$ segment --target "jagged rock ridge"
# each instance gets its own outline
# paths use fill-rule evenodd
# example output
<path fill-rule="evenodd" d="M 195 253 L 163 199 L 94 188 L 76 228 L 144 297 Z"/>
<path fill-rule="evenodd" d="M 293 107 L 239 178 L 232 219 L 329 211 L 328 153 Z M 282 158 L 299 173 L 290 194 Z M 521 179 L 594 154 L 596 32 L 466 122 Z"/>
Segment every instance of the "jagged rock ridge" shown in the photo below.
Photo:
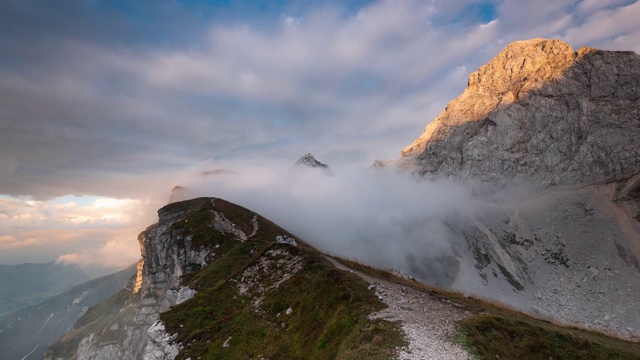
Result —
<path fill-rule="evenodd" d="M 327 169 L 330 167 L 326 164 L 322 163 L 316 159 L 315 158 L 311 153 L 307 153 L 298 159 L 295 163 L 296 166 L 305 166 L 313 168 L 320 168 Z"/>
<path fill-rule="evenodd" d="M 605 51 L 584 47 L 574 51 L 570 45 L 559 40 L 535 39 L 511 43 L 488 63 L 469 76 L 468 87 L 458 98 L 450 102 L 444 111 L 427 127 L 422 135 L 402 151 L 402 164 L 420 173 L 466 180 L 472 179 L 490 183 L 528 183 L 537 186 L 587 184 L 628 179 L 640 171 L 640 93 L 640 56 L 633 52 Z"/>

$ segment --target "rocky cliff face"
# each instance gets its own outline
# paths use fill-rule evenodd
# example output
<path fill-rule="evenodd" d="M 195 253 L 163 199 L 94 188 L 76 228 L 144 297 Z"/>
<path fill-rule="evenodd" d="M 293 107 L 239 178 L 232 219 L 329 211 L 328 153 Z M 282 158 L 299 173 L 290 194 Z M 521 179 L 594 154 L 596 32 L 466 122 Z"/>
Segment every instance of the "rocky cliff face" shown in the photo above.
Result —
<path fill-rule="evenodd" d="M 139 263 L 136 278 L 121 292 L 88 312 L 78 323 L 75 330 L 65 335 L 47 351 L 47 359 L 64 359 L 73 358 L 90 360 L 101 359 L 162 359 L 165 351 L 169 353 L 177 351 L 173 347 L 165 349 L 163 341 L 168 344 L 168 336 L 164 336 L 161 324 L 155 324 L 161 312 L 193 296 L 195 292 L 180 285 L 180 279 L 184 273 L 199 269 L 216 255 L 211 246 L 202 246 L 194 243 L 193 234 L 183 232 L 184 217 L 189 207 L 177 205 L 162 208 L 158 213 L 160 222 L 151 226 L 138 236 L 142 257 Z"/>
<path fill-rule="evenodd" d="M 640 335 L 640 317 L 636 310 L 640 305 L 640 194 L 640 59 L 635 52 L 615 52 L 584 48 L 575 51 L 567 44 L 558 40 L 534 39 L 510 44 L 486 65 L 470 75 L 467 89 L 442 112 L 416 141 L 402 151 L 400 166 L 428 177 L 448 178 L 475 186 L 479 184 L 494 190 L 484 209 L 474 216 L 451 224 L 447 240 L 455 249 L 461 266 L 452 287 L 487 297 L 542 316 L 626 335 Z M 515 197 L 499 193 L 504 185 L 525 184 L 527 191 Z"/>
<path fill-rule="evenodd" d="M 540 187 L 551 185 L 579 185 L 628 179 L 640 171 L 640 146 L 637 141 L 640 136 L 640 56 L 633 52 L 612 52 L 583 47 L 575 51 L 568 44 L 558 40 L 534 39 L 510 44 L 488 63 L 470 75 L 467 89 L 456 99 L 427 127 L 422 135 L 402 151 L 404 165 L 421 173 L 497 184 L 524 183 Z"/>

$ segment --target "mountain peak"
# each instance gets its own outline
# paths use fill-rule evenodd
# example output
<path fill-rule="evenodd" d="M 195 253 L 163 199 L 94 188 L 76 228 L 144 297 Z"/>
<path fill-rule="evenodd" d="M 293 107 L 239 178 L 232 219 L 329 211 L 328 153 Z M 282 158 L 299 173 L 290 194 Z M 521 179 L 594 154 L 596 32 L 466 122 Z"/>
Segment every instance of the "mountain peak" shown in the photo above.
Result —
<path fill-rule="evenodd" d="M 512 42 L 488 63 L 469 76 L 469 87 L 475 86 L 484 87 L 499 91 L 512 90 L 527 81 L 545 81 L 557 75 L 573 63 L 575 56 L 574 50 L 569 44 L 562 41 L 537 38 L 535 39 Z"/>
<path fill-rule="evenodd" d="M 443 112 L 427 127 L 422 135 L 402 151 L 402 163 L 409 168 L 416 169 L 419 173 L 492 183 L 532 183 L 540 187 L 552 185 L 575 185 L 625 180 L 640 172 L 640 148 L 635 141 L 640 135 L 637 115 L 640 111 L 640 56 L 634 52 L 606 51 L 584 47 L 575 52 L 570 45 L 560 40 L 533 39 L 511 43 L 490 61 L 469 76 L 468 86 L 460 96 L 449 103 Z"/>
<path fill-rule="evenodd" d="M 324 168 L 328 169 L 329 167 L 328 165 L 321 162 L 316 159 L 315 158 L 311 153 L 306 153 L 306 154 L 300 157 L 295 163 L 296 166 L 305 166 L 313 168 Z"/>
<path fill-rule="evenodd" d="M 185 200 L 189 197 L 189 189 L 185 187 L 177 185 L 173 187 L 168 203 L 170 203 L 169 204 Z"/>

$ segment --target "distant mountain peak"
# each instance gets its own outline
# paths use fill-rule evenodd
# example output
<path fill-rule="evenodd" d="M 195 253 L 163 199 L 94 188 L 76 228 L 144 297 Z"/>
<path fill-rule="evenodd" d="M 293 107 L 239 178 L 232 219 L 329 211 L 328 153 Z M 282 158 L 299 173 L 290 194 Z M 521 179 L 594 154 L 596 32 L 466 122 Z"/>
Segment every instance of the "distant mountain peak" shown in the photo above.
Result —
<path fill-rule="evenodd" d="M 168 204 L 181 201 L 188 199 L 190 194 L 190 190 L 185 187 L 176 185 L 172 190 L 172 192 L 168 202 Z"/>
<path fill-rule="evenodd" d="M 230 170 L 224 169 L 217 169 L 213 170 L 205 171 L 200 172 L 200 175 L 204 177 L 214 177 L 221 176 L 234 175 L 237 173 L 235 172 Z"/>
<path fill-rule="evenodd" d="M 322 168 L 329 169 L 329 166 L 319 161 L 310 153 L 306 153 L 306 154 L 299 158 L 295 163 L 296 166 L 305 166 L 313 168 Z"/>

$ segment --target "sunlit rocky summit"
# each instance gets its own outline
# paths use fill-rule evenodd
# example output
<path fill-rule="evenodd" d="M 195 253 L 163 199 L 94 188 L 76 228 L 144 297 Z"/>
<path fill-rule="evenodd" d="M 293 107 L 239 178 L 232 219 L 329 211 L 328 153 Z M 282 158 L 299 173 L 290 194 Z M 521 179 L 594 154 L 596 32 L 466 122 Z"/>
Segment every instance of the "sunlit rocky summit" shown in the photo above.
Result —
<path fill-rule="evenodd" d="M 452 226 L 448 240 L 459 254 L 455 258 L 459 265 L 452 288 L 473 293 L 557 320 L 634 336 L 640 332 L 640 254 L 640 67 L 640 55 L 633 52 L 600 50 L 584 47 L 576 51 L 560 40 L 533 39 L 511 43 L 488 63 L 469 76 L 468 87 L 427 127 L 422 135 L 402 151 L 399 167 L 426 177 L 451 179 L 460 183 L 491 190 L 486 207 L 472 219 L 465 219 Z"/>
<path fill-rule="evenodd" d="M 542 187 L 550 185 L 580 185 L 629 179 L 640 171 L 640 55 L 630 51 L 606 51 L 583 47 L 576 51 L 568 44 L 559 40 L 533 39 L 511 43 L 488 63 L 469 75 L 468 86 L 460 96 L 449 103 L 439 117 L 429 124 L 422 135 L 402 151 L 403 162 L 420 173 L 493 183 L 523 183 Z"/>

